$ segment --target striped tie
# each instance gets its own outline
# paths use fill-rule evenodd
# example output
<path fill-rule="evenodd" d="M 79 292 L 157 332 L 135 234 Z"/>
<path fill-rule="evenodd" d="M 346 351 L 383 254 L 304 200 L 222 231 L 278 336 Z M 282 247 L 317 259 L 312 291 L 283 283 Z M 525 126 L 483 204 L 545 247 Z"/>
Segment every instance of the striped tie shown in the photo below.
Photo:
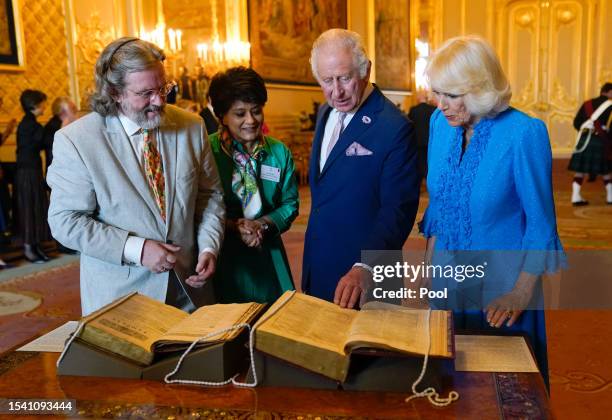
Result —
<path fill-rule="evenodd" d="M 340 135 L 343 130 L 343 122 L 347 114 L 339 111 L 338 115 L 338 119 L 333 131 L 327 148 L 326 159 L 328 158 L 335 145 L 339 139 Z"/>
<path fill-rule="evenodd" d="M 144 137 L 143 148 L 144 163 L 145 173 L 150 187 L 153 193 L 154 197 L 159 209 L 163 220 L 166 221 L 165 200 L 165 180 L 160 155 L 153 141 L 150 130 L 145 129 L 143 132 Z"/>

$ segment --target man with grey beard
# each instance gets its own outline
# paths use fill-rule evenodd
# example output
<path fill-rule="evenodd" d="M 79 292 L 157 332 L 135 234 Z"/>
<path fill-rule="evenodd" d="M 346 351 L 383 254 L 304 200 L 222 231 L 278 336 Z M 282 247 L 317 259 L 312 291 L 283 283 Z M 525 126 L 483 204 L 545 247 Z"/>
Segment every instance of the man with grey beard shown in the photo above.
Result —
<path fill-rule="evenodd" d="M 214 272 L 223 234 L 225 213 L 221 185 L 202 119 L 198 116 L 166 104 L 166 96 L 173 86 L 167 81 L 163 65 L 164 52 L 153 44 L 136 38 L 122 38 L 112 42 L 102 51 L 95 68 L 96 90 L 91 99 L 92 112 L 57 132 L 53 148 L 54 160 L 48 171 L 47 181 L 52 190 L 48 221 L 54 237 L 67 246 L 81 252 L 81 311 L 86 315 L 126 294 L 134 291 L 189 311 L 197 304 L 212 302 L 211 286 L 205 282 Z"/>

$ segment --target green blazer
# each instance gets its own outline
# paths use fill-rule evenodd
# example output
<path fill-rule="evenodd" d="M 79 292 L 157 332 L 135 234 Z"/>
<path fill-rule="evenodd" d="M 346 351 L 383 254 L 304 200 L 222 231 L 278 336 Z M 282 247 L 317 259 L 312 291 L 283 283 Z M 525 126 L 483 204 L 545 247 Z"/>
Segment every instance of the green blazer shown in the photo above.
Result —
<path fill-rule="evenodd" d="M 295 289 L 288 261 L 280 234 L 288 230 L 298 214 L 299 204 L 298 190 L 294 164 L 290 150 L 280 141 L 268 136 L 264 136 L 264 146 L 265 152 L 258 169 L 258 185 L 262 201 L 262 211 L 257 217 L 267 216 L 276 225 L 276 234 L 265 238 L 261 249 L 247 247 L 236 233 L 227 231 L 220 255 L 214 281 L 217 300 L 224 303 L 253 301 L 262 302 L 273 302 L 285 291 Z M 231 186 L 234 164 L 232 158 L 222 150 L 218 133 L 214 133 L 209 138 L 219 173 L 224 192 L 224 198 L 228 219 L 243 218 L 241 201 L 233 192 Z M 279 181 L 263 179 L 259 176 L 263 165 L 279 169 Z"/>

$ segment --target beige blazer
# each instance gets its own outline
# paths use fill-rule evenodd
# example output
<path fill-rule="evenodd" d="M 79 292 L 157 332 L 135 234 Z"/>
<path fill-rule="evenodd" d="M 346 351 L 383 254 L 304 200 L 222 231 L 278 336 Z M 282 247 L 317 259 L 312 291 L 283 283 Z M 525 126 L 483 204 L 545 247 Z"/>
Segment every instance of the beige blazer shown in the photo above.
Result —
<path fill-rule="evenodd" d="M 198 251 L 205 248 L 220 249 L 224 228 L 225 211 L 221 185 L 202 119 L 198 116 L 167 104 L 165 120 L 159 130 L 158 143 L 164 168 L 167 223 L 163 221 L 135 152 L 118 118 L 114 116 L 104 117 L 97 113 L 91 113 L 56 132 L 53 149 L 54 160 L 48 171 L 47 181 L 52 189 L 48 220 L 53 236 L 64 245 L 81 252 L 80 278 L 82 311 L 85 315 L 130 292 L 137 291 L 160 301 L 165 301 L 169 273 L 154 274 L 144 267 L 127 264 L 122 259 L 124 246 L 129 234 L 164 242 L 169 241 L 181 247 L 175 269 L 178 275 L 183 279 L 194 273 Z M 212 293 L 212 285 L 208 284 L 195 292 L 205 295 Z"/>

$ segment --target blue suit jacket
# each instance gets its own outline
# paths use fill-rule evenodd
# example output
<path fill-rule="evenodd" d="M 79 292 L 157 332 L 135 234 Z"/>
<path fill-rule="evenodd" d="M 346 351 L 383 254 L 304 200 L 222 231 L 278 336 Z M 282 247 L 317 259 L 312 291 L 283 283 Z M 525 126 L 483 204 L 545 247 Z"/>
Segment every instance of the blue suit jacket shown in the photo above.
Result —
<path fill-rule="evenodd" d="M 306 293 L 329 301 L 333 300 L 335 289 L 340 278 L 348 272 L 355 262 L 361 262 L 361 250 L 400 250 L 413 226 L 418 206 L 419 180 L 416 162 L 416 150 L 411 122 L 375 87 L 344 130 L 321 171 L 319 170 L 320 150 L 326 122 L 331 110 L 327 104 L 321 108 L 318 115 L 310 162 L 309 179 L 312 197 L 312 205 L 306 234 L 303 260 L 302 287 Z M 348 156 L 345 151 L 355 142 L 374 153 L 364 156 Z"/>

